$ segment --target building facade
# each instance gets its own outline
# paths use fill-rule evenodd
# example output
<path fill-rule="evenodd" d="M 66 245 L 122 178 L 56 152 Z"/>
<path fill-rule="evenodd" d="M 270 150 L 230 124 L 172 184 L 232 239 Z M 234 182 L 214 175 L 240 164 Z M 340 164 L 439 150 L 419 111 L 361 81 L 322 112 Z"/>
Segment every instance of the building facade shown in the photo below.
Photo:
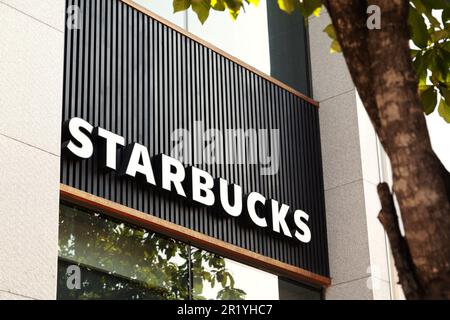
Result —
<path fill-rule="evenodd" d="M 385 157 L 361 105 L 341 55 L 329 54 L 329 41 L 322 31 L 329 22 L 326 12 L 305 23 L 299 15 L 283 16 L 274 3 L 262 1 L 257 9 L 250 9 L 234 22 L 224 14 L 213 13 L 203 27 L 191 11 L 173 14 L 170 3 L 155 5 L 153 1 L 45 0 L 32 6 L 22 0 L 1 0 L 0 61 L 1 99 L 0 139 L 1 147 L 0 211 L 4 219 L 0 232 L 0 299 L 117 299 L 401 299 L 385 233 L 376 218 L 379 208 L 375 184 L 390 177 Z"/>

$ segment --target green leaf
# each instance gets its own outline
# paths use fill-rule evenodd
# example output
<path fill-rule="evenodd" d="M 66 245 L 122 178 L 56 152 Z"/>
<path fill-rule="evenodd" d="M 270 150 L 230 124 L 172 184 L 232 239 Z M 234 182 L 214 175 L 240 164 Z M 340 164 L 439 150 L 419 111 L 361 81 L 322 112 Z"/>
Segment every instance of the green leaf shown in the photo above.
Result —
<path fill-rule="evenodd" d="M 435 9 L 444 9 L 449 7 L 449 3 L 448 0 L 422 0 L 425 5 L 430 8 Z"/>
<path fill-rule="evenodd" d="M 303 1 L 304 11 L 304 17 L 307 18 L 312 14 L 318 16 L 322 5 L 322 2 L 319 0 L 306 0 L 308 1 Z"/>
<path fill-rule="evenodd" d="M 194 286 L 193 288 L 195 293 L 197 294 L 201 294 L 203 290 L 203 282 L 201 277 L 197 278 L 192 282 L 194 282 Z"/>
<path fill-rule="evenodd" d="M 226 284 L 226 277 L 224 275 L 223 271 L 220 271 L 216 273 L 216 278 L 219 283 L 221 283 L 221 284 L 223 288 Z M 224 283 L 225 281 L 225 285 Z"/>
<path fill-rule="evenodd" d="M 428 115 L 433 112 L 436 106 L 437 94 L 435 90 L 434 91 L 434 86 L 426 86 L 425 90 L 420 92 L 420 97 L 422 104 L 422 108 L 424 112 Z"/>
<path fill-rule="evenodd" d="M 335 30 L 332 24 L 328 24 L 323 30 L 332 40 L 330 51 L 332 53 L 338 53 L 342 52 L 339 42 L 337 40 Z"/>
<path fill-rule="evenodd" d="M 450 38 L 450 30 L 446 29 L 442 29 L 444 30 L 439 30 L 431 32 L 430 35 L 431 39 L 433 42 L 437 42 L 444 39 Z"/>
<path fill-rule="evenodd" d="M 448 52 L 450 52 L 450 41 L 446 42 L 444 45 L 443 43 L 442 49 Z"/>
<path fill-rule="evenodd" d="M 259 0 L 246 0 L 247 2 L 248 3 L 254 5 L 256 8 L 259 4 Z"/>
<path fill-rule="evenodd" d="M 449 62 L 446 57 L 446 55 L 442 55 L 441 52 L 444 53 L 445 51 L 435 46 L 435 50 L 433 50 L 433 58 L 432 62 L 430 66 L 430 69 L 432 73 L 431 75 L 431 79 L 432 83 L 436 85 L 441 82 L 445 82 L 447 77 L 447 75 L 449 72 Z"/>
<path fill-rule="evenodd" d="M 342 52 L 339 42 L 337 40 L 333 40 L 331 44 L 330 51 L 332 53 L 340 53 Z"/>
<path fill-rule="evenodd" d="M 421 55 L 422 50 L 420 50 L 410 49 L 411 57 L 414 58 L 418 56 L 419 55 Z"/>
<path fill-rule="evenodd" d="M 433 4 L 430 2 L 433 0 L 411 0 L 411 1 L 417 9 L 416 8 L 417 12 L 421 15 L 424 14 L 427 18 L 431 25 L 436 28 L 439 28 L 440 24 L 438 20 L 433 16 L 433 10 L 439 8 L 437 7 L 442 7 L 442 1 L 447 1 L 445 0 L 438 0 L 436 1 L 441 3 L 437 3 Z M 415 9 L 410 6 L 410 11 Z"/>
<path fill-rule="evenodd" d="M 223 11 L 227 8 L 226 7 L 224 0 L 212 0 L 211 2 L 211 6 L 214 10 L 219 11 Z"/>
<path fill-rule="evenodd" d="M 335 30 L 333 25 L 331 24 L 327 25 L 323 30 L 323 32 L 325 32 L 331 39 L 335 40 L 336 38 Z"/>
<path fill-rule="evenodd" d="M 414 8 L 410 6 L 409 14 L 408 19 L 408 23 L 412 41 L 414 42 L 414 44 L 420 48 L 426 48 L 428 43 L 429 36 L 425 22 L 423 16 Z"/>
<path fill-rule="evenodd" d="M 191 3 L 190 0 L 173 0 L 173 7 L 174 13 L 187 10 L 190 6 Z"/>
<path fill-rule="evenodd" d="M 450 123 L 450 105 L 447 103 L 446 103 L 444 99 L 441 99 L 440 104 L 439 102 L 438 112 L 441 117 L 448 123 Z"/>
<path fill-rule="evenodd" d="M 426 76 L 426 71 L 424 74 L 424 59 L 423 55 L 419 52 L 418 52 L 415 57 L 415 58 L 412 63 L 415 70 L 419 78 L 421 78 L 423 74 Z"/>
<path fill-rule="evenodd" d="M 229 273 L 227 273 L 228 277 L 230 281 L 230 287 L 233 288 L 234 288 L 235 282 L 234 277 Z"/>
<path fill-rule="evenodd" d="M 296 1 L 294 0 L 276 0 L 278 1 L 278 5 L 280 9 L 290 14 L 291 13 L 295 10 L 296 6 Z"/>
<path fill-rule="evenodd" d="M 224 287 L 225 287 L 227 283 L 227 278 L 226 274 L 224 274 L 221 279 L 220 281 L 223 288 Z"/>
<path fill-rule="evenodd" d="M 441 78 L 439 82 L 443 82 L 443 83 L 447 81 L 449 77 L 450 73 L 450 58 L 449 58 L 444 55 L 442 56 L 440 56 L 437 62 L 437 65 L 439 69 L 439 72 L 441 76 Z M 447 55 L 450 56 L 450 54 Z"/>
<path fill-rule="evenodd" d="M 447 66 L 450 64 L 450 51 L 446 50 L 443 48 L 436 47 L 437 53 L 438 56 L 442 58 L 445 62 Z M 447 70 L 450 69 L 450 68 L 446 67 Z"/>
<path fill-rule="evenodd" d="M 439 90 L 441 94 L 448 103 L 450 103 L 450 89 L 444 88 L 442 85 L 441 87 L 440 85 Z"/>
<path fill-rule="evenodd" d="M 211 8 L 209 0 L 191 0 L 192 10 L 196 13 L 198 18 L 202 24 L 205 22 L 209 15 L 210 8 Z"/>
<path fill-rule="evenodd" d="M 443 10 L 442 15 L 442 20 L 445 25 L 446 22 L 450 22 L 450 7 L 448 8 Z"/>
<path fill-rule="evenodd" d="M 236 20 L 242 6 L 242 0 L 224 0 L 230 14 L 233 20 Z"/>

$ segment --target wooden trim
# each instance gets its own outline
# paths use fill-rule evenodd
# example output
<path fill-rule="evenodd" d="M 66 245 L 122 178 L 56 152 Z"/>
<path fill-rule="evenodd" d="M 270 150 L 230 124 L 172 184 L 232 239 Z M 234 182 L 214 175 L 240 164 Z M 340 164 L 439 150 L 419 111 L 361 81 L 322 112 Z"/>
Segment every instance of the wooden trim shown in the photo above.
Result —
<path fill-rule="evenodd" d="M 203 234 L 139 211 L 88 193 L 66 185 L 60 184 L 60 194 L 62 199 L 85 207 L 91 209 L 98 210 L 115 218 L 137 225 L 147 228 L 152 231 L 183 241 L 243 263 L 258 267 L 281 276 L 308 283 L 315 286 L 326 287 L 331 284 L 331 279 L 311 272 L 279 261 L 256 253 Z"/>
<path fill-rule="evenodd" d="M 132 0 L 119 0 L 137 10 L 167 26 L 173 29 L 187 37 L 212 50 L 230 60 L 238 64 L 265 79 L 286 90 L 309 103 L 319 108 L 319 102 L 301 93 L 284 83 L 268 75 L 246 63 L 239 59 L 220 49 L 212 44 L 189 32 L 184 29 L 149 10 L 136 3 Z"/>

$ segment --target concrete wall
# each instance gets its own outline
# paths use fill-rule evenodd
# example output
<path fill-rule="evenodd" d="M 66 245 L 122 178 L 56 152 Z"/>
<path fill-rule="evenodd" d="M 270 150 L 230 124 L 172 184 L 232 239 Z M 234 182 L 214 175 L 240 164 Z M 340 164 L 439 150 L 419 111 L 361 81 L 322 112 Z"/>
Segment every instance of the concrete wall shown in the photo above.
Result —
<path fill-rule="evenodd" d="M 0 0 L 0 210 L 0 244 L 0 299 L 54 299 L 56 295 L 59 195 L 60 131 L 63 73 L 64 35 L 64 0 Z"/>
<path fill-rule="evenodd" d="M 321 31 L 331 22 L 328 14 L 324 11 L 320 17 L 310 17 L 309 26 L 313 89 L 314 98 L 320 102 L 320 117 L 326 205 L 329 249 L 332 285 L 326 292 L 327 299 L 391 299 L 390 285 L 391 281 L 388 247 L 384 231 L 377 218 L 380 207 L 376 190 L 376 186 L 381 178 L 381 162 L 382 154 L 376 136 L 355 89 L 342 54 L 331 54 L 329 49 L 331 40 Z"/>

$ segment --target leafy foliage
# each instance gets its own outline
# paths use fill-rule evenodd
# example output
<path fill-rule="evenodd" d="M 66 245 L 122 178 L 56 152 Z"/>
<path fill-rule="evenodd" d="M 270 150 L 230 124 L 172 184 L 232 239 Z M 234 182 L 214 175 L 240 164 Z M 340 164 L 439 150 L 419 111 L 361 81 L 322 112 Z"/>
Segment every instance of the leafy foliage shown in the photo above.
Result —
<path fill-rule="evenodd" d="M 244 6 L 250 4 L 256 6 L 259 4 L 259 0 L 173 0 L 173 5 L 174 13 L 186 10 L 191 7 L 194 12 L 196 13 L 198 18 L 202 24 L 205 22 L 209 15 L 210 10 L 223 11 L 227 10 L 233 19 L 234 21 L 238 16 L 242 8 L 244 11 Z"/>
<path fill-rule="evenodd" d="M 411 0 L 408 23 L 410 29 L 411 39 L 415 46 L 411 51 L 413 60 L 413 65 L 416 71 L 419 82 L 419 90 L 424 112 L 428 114 L 432 113 L 439 104 L 438 113 L 450 124 L 450 21 L 449 17 L 450 9 L 450 2 L 443 0 Z"/>
<path fill-rule="evenodd" d="M 419 90 L 424 112 L 428 114 L 432 113 L 438 104 L 438 113 L 450 124 L 450 0 L 410 0 L 410 7 L 408 21 L 410 32 L 410 38 L 413 44 L 411 50 L 413 63 L 419 82 Z M 174 12 L 186 10 L 190 7 L 196 12 L 199 19 L 203 24 L 208 17 L 210 9 L 221 11 L 227 10 L 235 20 L 241 11 L 245 9 L 246 4 L 258 5 L 260 0 L 173 0 Z M 279 8 L 287 13 L 291 13 L 298 9 L 306 19 L 311 15 L 319 15 L 321 4 L 321 0 L 277 0 Z M 330 49 L 331 53 L 342 52 L 333 27 L 330 23 L 323 31 L 332 39 Z"/>
<path fill-rule="evenodd" d="M 332 24 L 329 24 L 328 26 L 324 28 L 323 32 L 325 32 L 329 37 L 332 41 L 330 49 L 330 52 L 333 53 L 341 52 L 341 49 L 338 41 L 336 35 L 335 30 Z"/>
<path fill-rule="evenodd" d="M 60 215 L 59 245 L 58 298 L 65 299 L 188 299 L 192 296 L 195 299 L 203 299 L 204 284 L 209 283 L 211 288 L 218 287 L 217 299 L 245 299 L 245 292 L 235 287 L 235 280 L 226 267 L 226 262 L 224 258 L 213 253 L 192 247 L 176 240 L 163 237 L 149 231 L 111 220 L 97 214 L 62 205 Z M 83 281 L 81 290 L 68 290 L 66 286 L 67 277 L 66 272 L 68 266 L 75 264 L 80 267 Z M 193 285 L 192 295 L 190 288 L 191 276 Z"/>

